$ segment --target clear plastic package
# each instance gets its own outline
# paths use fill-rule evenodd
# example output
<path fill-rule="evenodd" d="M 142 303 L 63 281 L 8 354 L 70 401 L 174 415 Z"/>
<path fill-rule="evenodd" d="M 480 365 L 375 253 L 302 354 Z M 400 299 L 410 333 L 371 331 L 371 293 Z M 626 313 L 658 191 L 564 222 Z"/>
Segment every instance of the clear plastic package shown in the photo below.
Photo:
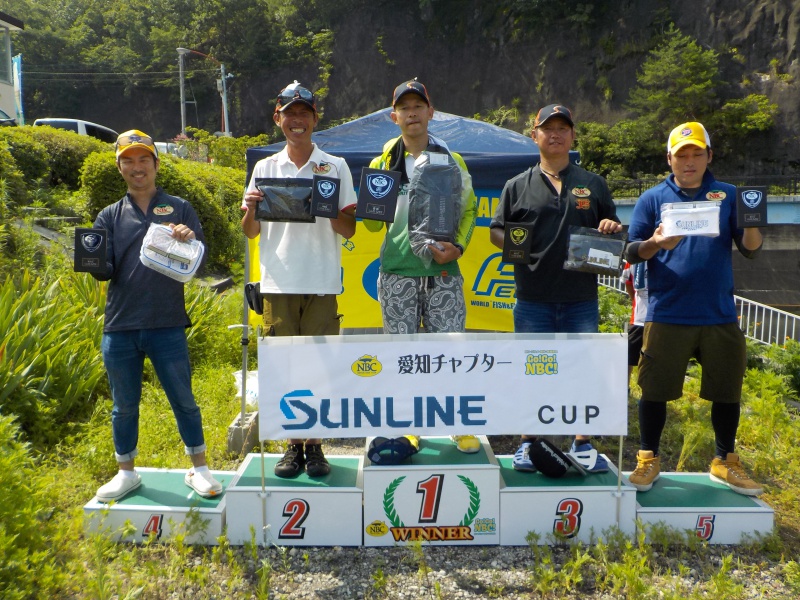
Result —
<path fill-rule="evenodd" d="M 304 178 L 256 178 L 255 183 L 256 188 L 264 194 L 264 198 L 258 203 L 255 218 L 260 221 L 295 222 L 313 223 L 317 220 L 311 213 L 312 179 Z"/>
<path fill-rule="evenodd" d="M 195 275 L 200 266 L 205 248 L 203 243 L 195 239 L 184 242 L 172 237 L 172 230 L 169 226 L 151 223 L 143 241 L 140 251 L 140 261 L 146 266 L 178 281 L 187 282 Z"/>
<path fill-rule="evenodd" d="M 574 226 L 570 226 L 567 258 L 564 263 L 563 269 L 605 275 L 619 276 L 623 266 L 622 256 L 625 248 L 627 237 L 626 233 L 606 234 L 602 233 L 596 229 Z"/>
<path fill-rule="evenodd" d="M 412 251 L 428 266 L 432 263 L 433 258 L 428 245 L 444 241 L 454 243 L 464 207 L 464 190 L 468 190 L 470 186 L 469 175 L 463 172 L 450 154 L 425 151 L 417 158 L 409 185 L 409 204 L 408 231 Z"/>

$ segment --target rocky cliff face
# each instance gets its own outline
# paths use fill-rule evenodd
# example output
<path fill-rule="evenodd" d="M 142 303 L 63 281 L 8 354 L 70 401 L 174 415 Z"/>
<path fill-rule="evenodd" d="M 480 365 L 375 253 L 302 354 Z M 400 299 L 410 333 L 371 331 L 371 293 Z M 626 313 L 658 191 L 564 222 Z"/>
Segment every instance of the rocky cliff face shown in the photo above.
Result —
<path fill-rule="evenodd" d="M 591 4 L 576 4 L 574 13 L 555 20 L 543 9 L 542 14 L 551 20 L 543 27 L 537 24 L 536 13 L 499 14 L 480 1 L 433 0 L 407 4 L 400 11 L 395 3 L 375 2 L 358 14 L 350 14 L 336 25 L 330 93 L 324 104 L 327 118 L 335 119 L 373 111 L 388 105 L 390 91 L 398 82 L 417 76 L 429 86 L 436 108 L 466 116 L 500 107 L 518 107 L 523 114 L 534 112 L 539 106 L 557 100 L 573 107 L 579 119 L 611 122 L 625 114 L 624 107 L 637 72 L 652 45 L 652 39 L 672 22 L 704 47 L 718 51 L 727 88 L 724 94 L 764 93 L 780 107 L 779 126 L 767 145 L 757 149 L 766 170 L 800 160 L 800 127 L 798 37 L 800 29 L 800 1 L 778 0 L 639 0 L 615 0 Z M 528 5 L 548 5 L 544 1 Z"/>

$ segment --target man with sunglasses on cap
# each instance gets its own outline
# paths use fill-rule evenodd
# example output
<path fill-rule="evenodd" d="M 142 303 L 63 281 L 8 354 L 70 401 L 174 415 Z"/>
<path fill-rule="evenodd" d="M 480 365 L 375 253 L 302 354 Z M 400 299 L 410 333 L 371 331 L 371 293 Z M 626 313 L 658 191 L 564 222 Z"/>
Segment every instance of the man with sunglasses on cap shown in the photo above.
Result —
<path fill-rule="evenodd" d="M 381 263 L 378 284 L 378 294 L 381 307 L 384 333 L 418 333 L 421 324 L 426 332 L 464 332 L 466 325 L 466 308 L 463 290 L 463 281 L 458 262 L 469 244 L 475 225 L 476 201 L 467 167 L 460 155 L 449 150 L 445 142 L 429 133 L 428 126 L 434 111 L 427 88 L 415 79 L 399 84 L 393 92 L 391 119 L 399 128 L 402 135 L 385 143 L 384 152 L 370 163 L 371 168 L 401 172 L 400 187 L 394 221 L 386 224 L 387 232 L 380 254 Z M 423 154 L 436 155 L 438 160 L 452 162 L 459 168 L 460 192 L 453 200 L 450 209 L 460 213 L 453 242 L 433 240 L 421 247 L 410 239 L 410 199 L 416 166 L 424 159 Z M 453 441 L 461 452 L 476 453 L 481 449 L 478 437 L 471 435 L 453 436 Z M 369 231 L 380 231 L 384 222 L 364 220 L 365 225 Z M 419 436 L 407 436 L 415 450 L 419 448 Z"/>
<path fill-rule="evenodd" d="M 318 121 L 316 101 L 313 93 L 295 81 L 278 94 L 273 119 L 286 138 L 286 147 L 276 154 L 260 160 L 255 166 L 244 197 L 242 227 L 248 239 L 259 235 L 260 269 L 260 290 L 263 300 L 263 318 L 266 335 L 285 336 L 337 335 L 341 326 L 336 295 L 342 293 L 341 270 L 341 248 L 343 238 L 350 238 L 355 232 L 353 209 L 343 212 L 342 208 L 354 206 L 356 201 L 350 169 L 344 159 L 324 153 L 312 141 L 312 132 Z M 262 222 L 256 219 L 257 206 L 264 196 L 256 187 L 256 178 L 312 178 L 316 174 L 340 179 L 339 210 L 337 218 L 318 218 L 312 223 Z M 322 451 L 322 439 L 289 439 L 284 457 L 275 465 L 275 475 L 286 478 L 295 477 L 304 471 L 311 477 L 321 477 L 330 473 L 330 466 Z"/>
<path fill-rule="evenodd" d="M 112 431 L 119 473 L 97 491 L 97 499 L 102 502 L 117 501 L 141 485 L 141 477 L 134 469 L 138 443 L 139 417 L 144 359 L 149 358 L 163 387 L 176 419 L 179 432 L 193 466 L 185 477 L 185 483 L 200 496 L 213 497 L 222 493 L 222 487 L 207 467 L 201 413 L 192 391 L 190 363 L 185 329 L 191 325 L 185 308 L 184 284 L 144 266 L 139 257 L 143 240 L 151 224 L 169 225 L 176 241 L 204 240 L 201 224 L 193 207 L 184 199 L 167 194 L 155 185 L 159 164 L 158 152 L 151 137 L 137 129 L 120 134 L 115 144 L 117 168 L 129 188 L 124 198 L 100 211 L 93 227 L 107 230 L 107 264 L 105 273 L 92 275 L 97 279 L 108 282 L 102 349 L 113 401 Z"/>
<path fill-rule="evenodd" d="M 490 241 L 502 250 L 506 224 L 523 223 L 528 225 L 531 237 L 531 264 L 514 264 L 516 300 L 513 312 L 515 333 L 597 333 L 599 325 L 597 278 L 595 274 L 563 269 L 567 255 L 570 226 L 594 228 L 605 234 L 618 233 L 622 228 L 605 179 L 570 162 L 569 153 L 575 138 L 574 124 L 571 111 L 561 104 L 551 104 L 538 111 L 531 136 L 539 148 L 540 162 L 506 183 L 490 227 Z M 575 436 L 570 452 L 593 474 L 608 471 L 608 462 L 592 448 L 589 436 Z M 524 435 L 512 463 L 515 470 L 535 472 L 536 468 L 530 456 L 532 436 Z"/>
<path fill-rule="evenodd" d="M 649 491 L 660 474 L 659 444 L 667 416 L 667 402 L 681 397 L 688 361 L 695 356 L 702 368 L 700 396 L 711 402 L 711 422 L 715 435 L 715 454 L 710 467 L 710 478 L 743 495 L 758 496 L 764 488 L 747 475 L 735 449 L 740 414 L 742 385 L 746 367 L 746 343 L 739 325 L 733 294 L 732 243 L 736 245 L 742 257 L 753 258 L 761 248 L 763 238 L 758 228 L 737 228 L 736 187 L 717 181 L 708 168 L 713 156 L 709 134 L 700 122 L 686 122 L 672 130 L 667 141 L 667 160 L 672 172 L 664 182 L 642 194 L 634 208 L 629 229 L 629 245 L 625 253 L 632 264 L 646 261 L 648 277 L 648 303 L 638 375 L 642 395 L 639 403 L 640 441 L 636 468 L 628 480 L 641 492 Z M 704 235 L 666 236 L 662 220 L 662 208 L 665 203 L 688 203 L 696 201 L 719 201 L 719 235 L 712 238 Z"/>

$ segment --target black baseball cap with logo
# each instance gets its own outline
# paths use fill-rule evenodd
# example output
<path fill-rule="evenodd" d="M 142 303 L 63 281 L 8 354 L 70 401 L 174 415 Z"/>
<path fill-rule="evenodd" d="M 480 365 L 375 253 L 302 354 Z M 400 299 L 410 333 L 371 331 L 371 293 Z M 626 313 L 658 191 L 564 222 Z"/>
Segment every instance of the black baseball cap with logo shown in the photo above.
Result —
<path fill-rule="evenodd" d="M 537 114 L 534 124 L 534 127 L 540 127 L 548 120 L 555 117 L 559 117 L 566 121 L 571 127 L 574 127 L 571 111 L 563 105 L 557 104 L 552 104 L 541 108 Z"/>
<path fill-rule="evenodd" d="M 415 79 L 402 83 L 395 88 L 393 95 L 392 106 L 395 106 L 402 97 L 409 93 L 414 93 L 418 95 L 430 106 L 431 104 L 427 90 L 425 86 L 415 78 Z"/>
<path fill-rule="evenodd" d="M 308 105 L 316 114 L 316 100 L 314 94 L 296 80 L 280 91 L 277 98 L 275 112 L 281 112 L 290 106 L 298 102 Z"/>

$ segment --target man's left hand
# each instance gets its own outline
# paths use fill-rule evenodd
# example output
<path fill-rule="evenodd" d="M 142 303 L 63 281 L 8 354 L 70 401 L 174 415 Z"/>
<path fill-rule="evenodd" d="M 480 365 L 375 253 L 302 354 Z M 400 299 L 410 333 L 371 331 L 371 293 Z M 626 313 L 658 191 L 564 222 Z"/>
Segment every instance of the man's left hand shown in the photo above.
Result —
<path fill-rule="evenodd" d="M 430 249 L 434 261 L 438 264 L 445 264 L 451 262 L 460 258 L 462 253 L 460 249 L 452 243 L 444 241 L 437 242 L 443 249 L 441 250 L 433 244 L 428 244 L 428 248 Z"/>
<path fill-rule="evenodd" d="M 190 228 L 185 225 L 181 224 L 173 225 L 175 224 L 169 224 L 172 230 L 172 237 L 180 241 L 185 242 L 189 240 L 195 239 L 195 234 Z"/>
<path fill-rule="evenodd" d="M 608 219 L 602 219 L 597 228 L 601 233 L 606 234 L 611 234 L 620 232 L 622 229 L 622 225 L 615 221 Z"/>

